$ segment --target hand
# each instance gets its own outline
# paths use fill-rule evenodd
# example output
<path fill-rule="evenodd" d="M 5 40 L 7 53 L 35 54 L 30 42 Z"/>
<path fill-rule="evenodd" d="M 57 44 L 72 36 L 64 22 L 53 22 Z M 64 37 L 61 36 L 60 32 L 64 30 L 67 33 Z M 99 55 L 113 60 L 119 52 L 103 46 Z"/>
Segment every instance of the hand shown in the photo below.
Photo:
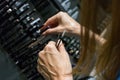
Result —
<path fill-rule="evenodd" d="M 59 12 L 59 13 L 50 18 L 46 21 L 44 25 L 50 26 L 51 28 L 47 30 L 43 33 L 43 35 L 52 34 L 60 33 L 64 31 L 65 29 L 67 33 L 71 35 L 71 34 L 76 35 L 80 35 L 80 24 L 78 23 L 67 14 L 68 13 L 63 12 Z"/>
<path fill-rule="evenodd" d="M 43 50 L 39 52 L 38 63 L 38 64 L 37 68 L 40 73 L 46 78 L 48 79 L 46 80 L 72 80 L 72 69 L 70 61 L 68 54 L 65 49 L 63 44 L 61 42 L 58 48 L 56 48 L 56 43 L 52 41 L 48 43 Z"/>

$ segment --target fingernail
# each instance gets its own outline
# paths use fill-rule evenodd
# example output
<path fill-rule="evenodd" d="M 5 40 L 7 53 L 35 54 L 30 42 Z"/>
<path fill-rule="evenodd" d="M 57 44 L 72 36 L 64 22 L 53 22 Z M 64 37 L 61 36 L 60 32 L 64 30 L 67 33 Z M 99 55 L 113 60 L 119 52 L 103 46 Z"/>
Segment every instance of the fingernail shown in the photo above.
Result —
<path fill-rule="evenodd" d="M 60 45 L 62 45 L 62 41 L 61 39 Z"/>

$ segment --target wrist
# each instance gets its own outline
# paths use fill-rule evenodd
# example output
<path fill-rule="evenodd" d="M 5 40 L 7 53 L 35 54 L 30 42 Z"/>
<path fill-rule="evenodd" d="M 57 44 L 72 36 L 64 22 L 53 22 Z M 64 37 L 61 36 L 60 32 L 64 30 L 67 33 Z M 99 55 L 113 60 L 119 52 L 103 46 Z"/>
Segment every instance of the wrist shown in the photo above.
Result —
<path fill-rule="evenodd" d="M 53 75 L 52 80 L 73 80 L 73 78 L 72 73 L 71 75 L 67 75 L 59 76 L 54 76 Z"/>
<path fill-rule="evenodd" d="M 74 35 L 79 36 L 80 36 L 80 31 L 81 27 L 80 29 L 81 25 L 80 24 L 76 24 L 74 27 L 73 32 Z"/>

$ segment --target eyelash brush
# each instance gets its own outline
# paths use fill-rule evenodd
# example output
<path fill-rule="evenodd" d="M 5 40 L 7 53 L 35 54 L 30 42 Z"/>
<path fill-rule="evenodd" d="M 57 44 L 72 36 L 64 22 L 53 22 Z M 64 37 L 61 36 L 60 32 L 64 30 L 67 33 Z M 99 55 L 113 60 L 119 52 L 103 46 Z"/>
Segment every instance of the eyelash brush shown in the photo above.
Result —
<path fill-rule="evenodd" d="M 62 37 L 63 38 L 66 32 L 66 30 L 64 30 L 61 35 L 59 33 L 58 38 L 58 42 L 57 40 L 56 44 L 57 49 L 62 41 Z"/>

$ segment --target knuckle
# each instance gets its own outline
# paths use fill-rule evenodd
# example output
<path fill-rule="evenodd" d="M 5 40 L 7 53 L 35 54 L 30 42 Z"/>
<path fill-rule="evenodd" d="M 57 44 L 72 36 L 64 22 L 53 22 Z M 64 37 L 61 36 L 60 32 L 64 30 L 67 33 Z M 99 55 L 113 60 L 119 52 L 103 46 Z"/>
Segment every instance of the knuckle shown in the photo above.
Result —
<path fill-rule="evenodd" d="M 46 46 L 45 49 L 48 50 L 52 50 L 55 43 L 54 41 L 50 41 Z"/>
<path fill-rule="evenodd" d="M 49 44 L 50 45 L 54 45 L 56 43 L 53 41 L 49 41 L 48 45 Z"/>
<path fill-rule="evenodd" d="M 51 19 L 52 18 L 48 18 L 47 21 L 50 21 Z"/>
<path fill-rule="evenodd" d="M 59 13 L 61 16 L 66 15 L 67 15 L 67 13 L 62 11 L 59 12 Z"/>
<path fill-rule="evenodd" d="M 67 12 L 60 11 L 59 14 L 65 14 Z"/>
<path fill-rule="evenodd" d="M 52 49 L 52 45 L 48 44 L 47 44 L 45 48 L 45 50 L 51 50 Z"/>
<path fill-rule="evenodd" d="M 43 56 L 44 52 L 42 51 L 41 51 L 38 53 L 38 57 L 41 58 Z"/>

